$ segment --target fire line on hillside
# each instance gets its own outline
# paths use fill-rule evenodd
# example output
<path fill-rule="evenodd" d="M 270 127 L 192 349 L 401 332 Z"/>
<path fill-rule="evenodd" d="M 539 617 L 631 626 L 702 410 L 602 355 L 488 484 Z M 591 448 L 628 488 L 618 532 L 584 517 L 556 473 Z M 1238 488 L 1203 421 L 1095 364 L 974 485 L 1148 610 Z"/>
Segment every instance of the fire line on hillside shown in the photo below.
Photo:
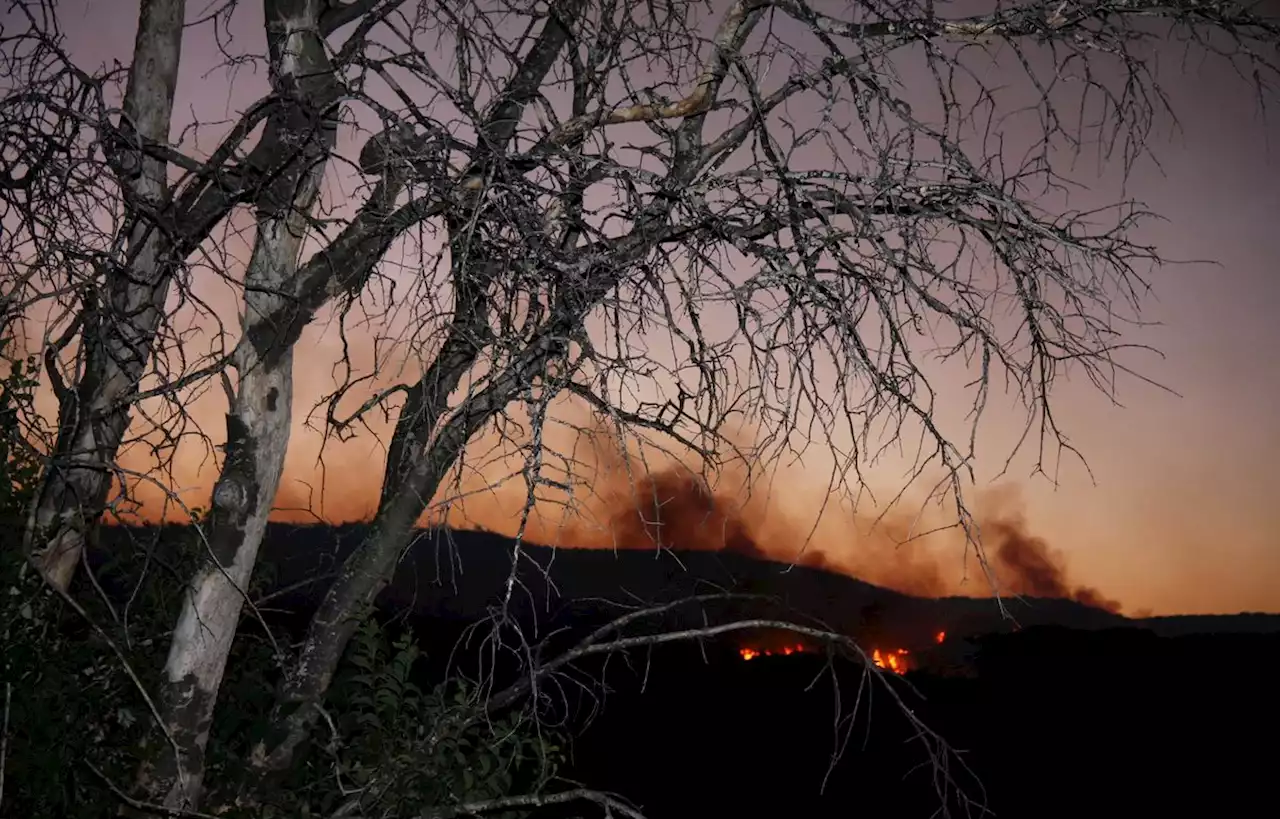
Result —
<path fill-rule="evenodd" d="M 906 674 L 911 668 L 909 650 L 902 648 L 884 650 L 874 647 L 871 652 L 872 662 L 879 668 L 901 675 Z M 739 648 L 739 655 L 743 661 L 750 661 L 760 657 L 789 656 L 799 654 L 815 653 L 815 649 L 802 643 L 795 643 L 776 647 L 746 646 Z M 946 640 L 946 631 L 939 631 L 934 636 L 934 643 L 941 644 Z"/>

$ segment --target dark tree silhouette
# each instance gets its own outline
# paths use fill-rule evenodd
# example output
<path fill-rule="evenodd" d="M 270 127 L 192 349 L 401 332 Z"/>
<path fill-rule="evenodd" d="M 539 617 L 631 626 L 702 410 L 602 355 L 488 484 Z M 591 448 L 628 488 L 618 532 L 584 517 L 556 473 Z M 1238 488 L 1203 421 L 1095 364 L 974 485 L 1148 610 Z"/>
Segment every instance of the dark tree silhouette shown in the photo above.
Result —
<path fill-rule="evenodd" d="M 130 481 L 167 482 L 164 474 L 130 475 L 119 462 L 122 446 L 158 433 L 160 461 L 188 433 L 182 396 L 220 382 L 229 400 L 220 474 L 203 534 L 208 548 L 175 627 L 158 704 L 169 749 L 144 776 L 145 795 L 173 810 L 194 810 L 202 794 L 208 727 L 290 441 L 295 344 L 319 314 L 350 315 L 396 247 L 416 271 L 384 316 L 424 366 L 344 416 L 339 391 L 324 412 L 331 434 L 353 433 L 365 414 L 384 406 L 396 416 L 374 528 L 333 582 L 284 678 L 272 734 L 251 753 L 242 801 L 253 803 L 311 735 L 341 655 L 427 509 L 458 472 L 466 444 L 487 429 L 517 435 L 530 495 L 572 485 L 573 457 L 543 440 L 553 401 L 570 398 L 591 407 L 620 440 L 644 438 L 715 464 L 734 449 L 722 434 L 732 420 L 761 431 L 751 462 L 764 464 L 802 438 L 854 440 L 853 467 L 890 441 L 921 439 L 918 470 L 940 466 L 961 523 L 970 526 L 962 492 L 974 456 L 972 436 L 949 434 L 935 416 L 939 400 L 971 402 L 975 430 L 992 391 L 1005 384 L 1027 407 L 1026 441 L 1070 449 L 1051 408 L 1052 387 L 1068 368 L 1107 391 L 1126 367 L 1120 330 L 1135 316 L 1157 253 L 1131 237 L 1148 212 L 1135 201 L 1085 213 L 1062 206 L 1067 164 L 1099 139 L 1123 170 L 1147 152 L 1149 131 L 1170 116 L 1153 57 L 1174 42 L 1228 63 L 1270 98 L 1280 23 L 1245 3 L 1181 0 L 809 3 L 805 0 L 464 2 L 263 0 L 265 52 L 254 56 L 270 71 L 271 91 L 226 126 L 212 151 L 172 131 L 184 38 L 219 36 L 247 7 L 226 3 L 198 22 L 185 0 L 143 0 L 131 63 L 90 71 L 65 49 L 54 4 L 18 0 L 0 37 L 3 65 L 3 317 L 27 317 L 59 412 L 26 544 L 52 586 L 66 594 L 91 527 L 127 504 Z M 219 318 L 191 285 L 196 274 L 224 276 L 243 293 L 238 328 L 220 328 L 201 349 L 191 328 Z M 935 395 L 928 376 L 938 360 L 961 362 L 975 373 L 969 395 Z M 220 249 L 249 217 L 253 252 L 241 275 Z M 326 178 L 363 183 L 363 199 L 323 194 Z M 162 416 L 138 411 L 151 398 L 168 399 Z M 1013 124 L 1031 122 L 1035 138 L 1014 140 Z M 351 365 L 347 388 L 374 376 Z"/>

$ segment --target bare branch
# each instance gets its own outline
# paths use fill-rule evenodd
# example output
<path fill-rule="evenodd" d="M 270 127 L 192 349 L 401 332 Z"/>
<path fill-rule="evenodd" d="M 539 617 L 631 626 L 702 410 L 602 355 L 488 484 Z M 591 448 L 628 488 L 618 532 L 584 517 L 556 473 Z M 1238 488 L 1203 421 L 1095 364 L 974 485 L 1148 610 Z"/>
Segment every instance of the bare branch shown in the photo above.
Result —
<path fill-rule="evenodd" d="M 574 802 L 589 802 L 630 819 L 645 819 L 644 815 L 619 797 L 599 791 L 579 788 L 555 793 L 521 795 L 468 803 L 455 807 L 431 811 L 420 814 L 421 819 L 452 819 L 459 816 L 480 816 L 498 811 L 522 808 L 537 808 L 568 804 Z"/>
<path fill-rule="evenodd" d="M 997 591 L 967 499 L 983 462 L 1006 468 L 1021 451 L 1050 479 L 1076 450 L 1055 403 L 1063 379 L 1083 379 L 1108 396 L 1137 371 L 1131 339 L 1161 255 L 1139 232 L 1154 215 L 1140 202 L 1068 204 L 1086 181 L 1074 163 L 1086 148 L 1125 171 L 1151 157 L 1155 128 L 1176 125 L 1160 55 L 1174 43 L 1229 66 L 1267 103 L 1275 98 L 1280 22 L 1259 7 L 1203 0 L 1025 0 L 957 9 L 920 0 L 818 6 L 805 0 L 737 0 L 701 11 L 692 3 L 556 0 L 535 3 L 272 0 L 264 6 L 266 53 L 227 54 L 228 67 L 265 62 L 270 85 L 206 139 L 173 101 L 183 40 L 207 35 L 220 47 L 238 4 L 228 2 L 190 24 L 182 0 L 143 2 L 133 57 L 91 72 L 68 53 L 52 6 L 20 1 L 0 41 L 0 63 L 13 80 L 0 91 L 0 330 L 22 327 L 59 409 L 56 429 L 28 412 L 26 437 L 45 442 L 48 466 L 27 538 L 64 594 L 86 536 L 103 516 L 135 509 L 144 486 L 182 510 L 179 462 L 201 445 L 218 473 L 202 540 L 207 549 L 174 635 L 157 717 L 176 750 L 141 801 L 191 811 L 200 795 L 207 724 L 293 435 L 293 359 L 302 338 L 321 337 L 304 367 L 332 372 L 313 417 L 327 442 L 366 434 L 385 453 L 372 528 L 330 586 L 296 655 L 288 657 L 271 731 L 247 761 L 241 808 L 260 806 L 272 780 L 296 767 L 348 642 L 426 518 L 500 484 L 524 481 L 513 566 L 541 504 L 578 510 L 593 481 L 547 430 L 600 433 L 556 416 L 583 408 L 626 455 L 618 482 L 633 486 L 631 450 L 696 461 L 708 472 L 733 459 L 759 470 L 816 446 L 840 466 L 831 490 L 855 499 L 866 490 L 863 469 L 883 458 L 901 459 L 907 478 L 890 492 L 890 507 L 916 487 L 949 504 Z M 521 679 L 489 696 L 485 709 L 510 708 L 577 659 L 764 626 L 794 629 L 865 665 L 867 659 L 847 636 L 762 618 L 663 633 L 621 634 L 626 619 L 556 658 L 525 655 Z M 1013 452 L 979 453 L 977 434 L 1000 390 L 1024 412 Z M 623 814 L 631 808 L 586 791 L 467 803 L 449 816 L 582 798 Z M 228 422 L 218 439 L 194 421 L 193 405 Z M 510 602 L 518 579 L 512 571 L 494 606 Z"/>

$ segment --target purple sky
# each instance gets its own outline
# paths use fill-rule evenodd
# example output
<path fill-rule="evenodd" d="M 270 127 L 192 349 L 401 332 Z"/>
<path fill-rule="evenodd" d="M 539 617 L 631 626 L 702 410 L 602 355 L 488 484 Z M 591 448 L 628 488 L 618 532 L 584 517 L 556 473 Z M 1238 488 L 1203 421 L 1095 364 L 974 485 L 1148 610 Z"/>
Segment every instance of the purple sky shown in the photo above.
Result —
<path fill-rule="evenodd" d="M 1167 359 L 1139 358 L 1142 372 L 1182 394 L 1179 398 L 1132 381 L 1121 384 L 1119 409 L 1078 383 L 1061 387 L 1058 413 L 1094 471 L 1096 487 L 1080 467 L 1067 462 L 1056 489 L 1042 478 L 1025 480 L 1030 462 L 1019 459 L 1005 482 L 1020 487 L 1031 528 L 1062 552 L 1074 578 L 1124 602 L 1127 611 L 1151 609 L 1161 612 L 1280 610 L 1280 480 L 1280 434 L 1275 415 L 1280 403 L 1280 134 L 1280 111 L 1265 125 L 1249 90 L 1215 69 L 1176 80 L 1169 90 L 1182 119 L 1182 134 L 1163 127 L 1155 138 L 1164 176 L 1146 163 L 1135 170 L 1127 191 L 1169 220 L 1149 226 L 1138 239 L 1156 245 L 1167 258 L 1215 260 L 1218 266 L 1201 263 L 1169 266 L 1158 272 L 1146 317 L 1164 325 L 1133 332 L 1126 340 L 1158 347 Z M 187 39 L 177 109 L 184 120 L 192 108 L 206 121 L 243 107 L 261 92 L 264 78 L 241 74 L 229 88 L 224 71 L 204 76 L 221 61 L 206 30 L 195 30 Z M 67 0 L 61 9 L 71 51 L 88 67 L 115 56 L 125 61 L 132 43 L 136 5 L 126 2 Z M 806 475 L 823 472 L 808 462 L 780 503 L 794 512 L 813 508 L 818 486 L 805 487 Z M 257 6 L 238 16 L 236 28 L 251 38 L 243 49 L 256 50 L 261 37 Z M 308 443 L 297 441 L 301 454 L 290 459 L 293 479 L 315 462 Z M 340 461 L 355 469 L 370 462 L 368 447 Z M 296 406 L 305 406 L 308 388 L 302 384 Z M 317 331 L 309 342 L 325 347 Z"/>

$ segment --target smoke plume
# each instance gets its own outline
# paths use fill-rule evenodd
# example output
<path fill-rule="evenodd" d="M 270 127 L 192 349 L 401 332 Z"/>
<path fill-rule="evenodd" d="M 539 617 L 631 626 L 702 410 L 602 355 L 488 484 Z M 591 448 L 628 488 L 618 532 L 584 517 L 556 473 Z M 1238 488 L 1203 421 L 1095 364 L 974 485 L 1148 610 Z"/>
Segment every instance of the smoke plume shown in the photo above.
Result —
<path fill-rule="evenodd" d="M 751 557 L 839 572 L 909 594 L 925 596 L 984 592 L 982 588 L 965 588 L 963 569 L 955 565 L 948 572 L 948 560 L 963 552 L 963 540 L 957 531 L 920 538 L 911 536 L 916 516 L 886 514 L 874 520 L 854 513 L 827 513 L 816 527 L 785 513 L 775 497 L 735 475 L 714 485 L 692 470 L 676 465 L 651 473 L 604 494 L 603 528 L 571 524 L 561 529 L 560 546 L 726 551 Z M 1015 492 L 1006 488 L 989 493 L 979 512 L 980 538 L 1003 593 L 1035 597 L 1068 599 L 1117 613 L 1122 605 L 1090 587 L 1071 583 L 1063 556 L 1051 548 L 1046 540 L 1030 533 Z M 718 487 L 727 482 L 734 492 Z"/>
<path fill-rule="evenodd" d="M 989 520 L 980 524 L 984 543 L 995 564 L 997 574 L 1012 593 L 1035 597 L 1071 599 L 1086 605 L 1118 613 L 1122 607 L 1121 603 L 1108 598 L 1094 588 L 1086 586 L 1073 586 L 1069 581 L 1061 557 L 1053 552 L 1046 541 L 1027 532 L 1021 516 L 1015 518 Z"/>
<path fill-rule="evenodd" d="M 443 488 L 419 523 L 487 530 L 512 537 L 521 532 L 532 542 L 574 548 L 656 549 L 722 551 L 841 573 L 908 594 L 931 597 L 955 594 L 986 595 L 991 591 L 966 555 L 963 539 L 955 529 L 919 535 L 948 521 L 923 519 L 916 511 L 869 514 L 833 501 L 801 477 L 772 472 L 768 477 L 733 464 L 708 477 L 671 457 L 634 457 L 597 423 L 585 422 L 581 408 L 556 412 L 575 421 L 553 446 L 574 462 L 578 487 L 588 489 L 586 499 L 539 496 L 530 516 L 521 514 L 529 494 L 523 480 L 501 480 L 499 475 L 520 475 L 521 459 L 490 456 L 500 435 L 482 436 L 468 449 L 483 454 L 458 470 L 460 478 Z M 317 437 L 299 417 L 271 519 L 299 523 L 337 523 L 371 519 L 378 499 L 384 455 L 368 438 L 334 444 Z M 1072 583 L 1061 555 L 1029 531 L 1015 493 L 1000 491 L 977 513 L 985 548 L 1003 593 L 1065 598 L 1116 612 L 1120 605 L 1090 587 Z M 186 508 L 207 507 L 217 464 L 204 447 L 183 439 L 169 459 L 168 489 L 141 479 L 130 490 L 138 505 L 134 519 L 184 521 Z M 204 394 L 184 407 L 189 421 L 216 432 L 221 417 L 215 394 Z M 121 455 L 122 463 L 136 474 L 158 474 L 146 447 L 129 447 Z M 323 380 L 301 371 L 297 407 L 322 394 Z M 372 424 L 374 434 L 389 438 L 390 421 Z M 173 500 L 181 494 L 185 508 Z"/>

